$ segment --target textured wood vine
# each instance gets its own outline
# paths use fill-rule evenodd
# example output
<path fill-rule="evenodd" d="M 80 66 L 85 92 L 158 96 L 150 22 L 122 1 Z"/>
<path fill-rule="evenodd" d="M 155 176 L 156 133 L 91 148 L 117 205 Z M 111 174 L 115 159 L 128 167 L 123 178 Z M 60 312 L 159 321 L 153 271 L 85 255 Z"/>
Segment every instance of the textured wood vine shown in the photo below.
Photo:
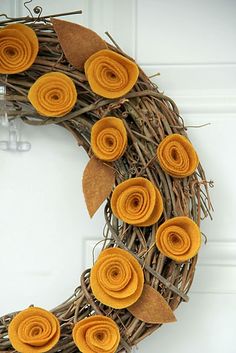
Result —
<path fill-rule="evenodd" d="M 123 157 L 114 164 L 116 183 L 135 176 L 147 177 L 160 189 L 164 202 L 164 212 L 159 224 L 166 219 L 176 216 L 185 215 L 190 217 L 200 225 L 200 220 L 210 215 L 211 207 L 208 192 L 208 183 L 201 165 L 192 176 L 182 179 L 172 178 L 161 169 L 156 159 L 156 149 L 159 143 L 166 135 L 174 133 L 186 135 L 186 129 L 183 121 L 173 100 L 161 93 L 140 68 L 139 80 L 130 93 L 120 99 L 104 99 L 94 94 L 89 86 L 84 73 L 73 68 L 66 60 L 50 21 L 46 19 L 36 21 L 26 18 L 15 20 L 29 25 L 36 31 L 40 45 L 39 55 L 31 68 L 25 73 L 9 76 L 1 76 L 0 83 L 6 85 L 8 113 L 11 118 L 20 117 L 27 124 L 38 126 L 41 125 L 56 124 L 69 131 L 81 147 L 91 156 L 90 141 L 90 133 L 92 125 L 103 116 L 112 115 L 122 118 L 127 129 L 129 140 L 129 145 Z M 156 225 L 150 227 L 142 228 L 124 224 L 116 219 L 112 214 L 108 198 L 104 211 L 105 219 L 103 247 L 117 246 L 127 250 L 135 256 L 143 267 L 145 276 L 145 281 L 161 293 L 174 311 L 182 301 L 188 301 L 188 292 L 193 280 L 197 260 L 197 256 L 185 263 L 179 264 L 163 256 L 153 244 L 155 240 Z M 161 326 L 146 324 L 132 316 L 126 309 L 116 310 L 107 307 L 98 302 L 91 293 L 89 279 L 90 269 L 81 274 L 81 281 L 70 298 L 51 310 L 60 319 L 61 329 L 61 337 L 57 346 L 53 348 L 50 352 L 74 352 L 78 351 L 72 339 L 71 333 L 74 323 L 94 313 L 110 316 L 119 325 L 122 337 L 118 351 L 130 351 L 132 347 Z M 38 115 L 29 102 L 27 96 L 28 91 L 34 81 L 43 74 L 54 70 L 65 73 L 72 78 L 79 93 L 79 98 L 73 111 L 62 118 L 46 118 Z M 7 333 L 8 326 L 14 314 L 10 313 L 0 318 L 0 351 L 13 352 Z M 110 49 L 125 55 L 119 47 L 108 44 Z M 4 26 L 9 20 L 5 20 L 0 26 Z"/>

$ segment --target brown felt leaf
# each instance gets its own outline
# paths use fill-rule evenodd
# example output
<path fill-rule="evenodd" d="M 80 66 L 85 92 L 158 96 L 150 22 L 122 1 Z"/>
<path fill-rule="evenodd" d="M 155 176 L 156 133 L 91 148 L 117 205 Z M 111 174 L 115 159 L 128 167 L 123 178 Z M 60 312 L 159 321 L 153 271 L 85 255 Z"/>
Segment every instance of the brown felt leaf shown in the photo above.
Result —
<path fill-rule="evenodd" d="M 83 176 L 82 185 L 83 183 L 83 191 L 88 211 L 91 219 L 95 213 L 103 202 L 109 195 L 112 190 L 115 180 L 115 175 L 113 169 L 106 162 L 106 164 L 102 161 L 93 156 L 88 163 L 84 171 Z"/>
<path fill-rule="evenodd" d="M 146 284 L 145 285 L 141 297 L 134 304 L 127 308 L 132 315 L 142 321 L 146 323 L 154 324 L 158 324 L 172 322 L 176 321 L 175 317 L 172 310 L 161 294 L 152 287 Z"/>
<path fill-rule="evenodd" d="M 86 60 L 93 54 L 98 51 L 107 48 L 105 41 L 95 32 L 87 28 L 77 24 L 53 18 L 52 17 L 51 21 L 57 34 L 60 44 L 65 55 L 70 64 L 77 68 L 82 69 Z"/>

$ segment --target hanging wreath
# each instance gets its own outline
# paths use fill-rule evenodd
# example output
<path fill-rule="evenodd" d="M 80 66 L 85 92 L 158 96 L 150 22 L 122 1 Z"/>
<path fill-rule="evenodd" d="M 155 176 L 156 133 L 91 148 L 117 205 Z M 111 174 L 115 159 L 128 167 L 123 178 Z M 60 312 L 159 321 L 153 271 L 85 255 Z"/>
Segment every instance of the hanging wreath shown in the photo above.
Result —
<path fill-rule="evenodd" d="M 123 351 L 130 352 L 131 348 L 162 325 L 176 320 L 174 311 L 182 301 L 188 302 L 187 295 L 193 280 L 198 253 L 201 243 L 200 220 L 210 215 L 211 206 L 208 193 L 208 185 L 196 151 L 186 135 L 186 129 L 173 100 L 161 93 L 135 62 L 122 51 L 114 41 L 112 45 L 107 43 L 94 32 L 79 25 L 51 17 L 8 19 L 0 23 L 0 83 L 6 87 L 6 110 L 10 118 L 19 117 L 26 123 L 34 126 L 56 124 L 68 130 L 76 140 L 85 150 L 90 158 L 83 175 L 83 190 L 88 211 L 91 218 L 105 200 L 105 227 L 103 249 L 93 266 L 82 273 L 81 282 L 71 297 L 50 312 L 42 308 L 31 306 L 22 311 L 4 315 L 0 321 L 0 351 L 9 352 L 14 350 L 24 353 L 56 352 L 111 353 Z"/>

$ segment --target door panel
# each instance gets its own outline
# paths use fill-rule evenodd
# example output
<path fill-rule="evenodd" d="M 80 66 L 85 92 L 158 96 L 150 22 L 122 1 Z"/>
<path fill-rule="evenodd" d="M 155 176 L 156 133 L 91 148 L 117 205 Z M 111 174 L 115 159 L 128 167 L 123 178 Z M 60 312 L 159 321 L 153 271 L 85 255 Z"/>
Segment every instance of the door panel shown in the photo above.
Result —
<path fill-rule="evenodd" d="M 36 5 L 43 6 L 45 15 L 82 9 L 84 14 L 72 16 L 68 19 L 91 27 L 105 38 L 104 32 L 108 31 L 125 51 L 135 57 L 149 75 L 161 73 L 154 79 L 160 89 L 175 99 L 187 126 L 195 126 L 189 128 L 189 134 L 197 149 L 209 179 L 213 179 L 216 187 L 212 191 L 212 200 L 215 207 L 214 222 L 204 221 L 202 229 L 209 242 L 201 248 L 198 266 L 188 305 L 182 304 L 176 313 L 177 323 L 163 326 L 159 331 L 140 344 L 140 352 L 147 353 L 151 351 L 183 353 L 235 352 L 236 339 L 233 331 L 236 306 L 236 239 L 234 230 L 236 226 L 236 192 L 234 186 L 235 165 L 236 93 L 236 49 L 234 44 L 236 31 L 234 23 L 236 4 L 234 0 L 181 0 L 177 1 L 141 0 L 59 1 L 38 0 L 28 5 L 32 8 Z M 1 212 L 0 232 L 1 236 L 1 250 L 0 265 L 4 287 L 0 295 L 1 304 L 0 314 L 25 307 L 33 303 L 50 309 L 68 297 L 79 283 L 81 270 L 92 264 L 92 250 L 102 235 L 104 222 L 102 207 L 91 221 L 87 213 L 82 193 L 81 182 L 82 174 L 88 158 L 66 131 L 56 126 L 35 128 L 23 125 L 21 134 L 33 144 L 31 152 L 23 154 L 0 152 L 1 170 L 0 176 Z M 0 12 L 7 12 L 10 16 L 27 14 L 22 1 L 0 0 Z M 6 138 L 7 131 L 1 127 L 0 139 Z M 211 124 L 200 128 L 196 126 Z"/>

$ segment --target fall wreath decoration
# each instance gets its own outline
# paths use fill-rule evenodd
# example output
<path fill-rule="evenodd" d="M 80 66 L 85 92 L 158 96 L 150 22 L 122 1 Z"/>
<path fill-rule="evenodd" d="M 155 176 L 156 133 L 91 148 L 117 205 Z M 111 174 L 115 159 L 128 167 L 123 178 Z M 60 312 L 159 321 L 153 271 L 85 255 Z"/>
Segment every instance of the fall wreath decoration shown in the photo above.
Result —
<path fill-rule="evenodd" d="M 6 87 L 5 99 L 7 112 L 10 119 L 19 118 L 26 124 L 37 125 L 56 124 L 68 130 L 80 146 L 84 148 L 90 158 L 83 175 L 83 189 L 88 211 L 91 217 L 105 200 L 105 227 L 102 251 L 91 269 L 85 270 L 81 277 L 81 282 L 71 297 L 51 311 L 32 306 L 22 311 L 4 315 L 0 320 L 0 351 L 29 353 L 54 352 L 112 353 L 124 351 L 130 352 L 131 348 L 162 325 L 176 320 L 174 311 L 182 301 L 188 302 L 187 294 L 193 281 L 198 251 L 201 244 L 200 220 L 210 215 L 211 205 L 208 193 L 208 183 L 194 147 L 186 135 L 186 129 L 174 102 L 158 90 L 136 63 L 121 50 L 113 39 L 110 45 L 88 28 L 56 18 L 60 16 L 39 17 L 27 17 L 0 21 L 0 83 Z"/>

